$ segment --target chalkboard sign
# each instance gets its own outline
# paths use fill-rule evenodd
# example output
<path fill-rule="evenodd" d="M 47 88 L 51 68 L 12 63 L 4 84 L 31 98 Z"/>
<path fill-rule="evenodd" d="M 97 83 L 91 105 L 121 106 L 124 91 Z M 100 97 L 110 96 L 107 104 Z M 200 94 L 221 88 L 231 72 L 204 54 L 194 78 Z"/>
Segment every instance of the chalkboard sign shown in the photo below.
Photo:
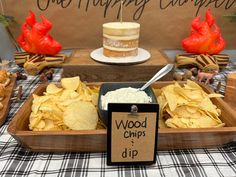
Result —
<path fill-rule="evenodd" d="M 157 140 L 158 122 L 159 108 L 157 104 L 119 104 L 108 104 L 108 122 L 107 145 L 107 165 L 133 165 L 135 164 L 142 165 L 152 164 L 156 162 Z"/>
<path fill-rule="evenodd" d="M 229 15 L 236 12 L 236 0 L 124 0 L 123 17 L 123 21 L 136 21 L 141 24 L 140 39 L 140 46 L 144 48 L 180 48 L 182 39 L 189 36 L 191 28 L 191 20 L 196 16 L 200 15 L 202 20 L 204 20 L 206 10 L 210 8 L 216 20 L 216 24 L 221 28 L 222 35 L 225 39 L 227 43 L 227 48 L 236 48 L 236 35 L 235 30 L 236 24 L 231 22 L 223 17 L 225 15 Z M 13 0 L 6 0 L 8 1 L 3 1 L 4 13 L 15 17 L 16 23 L 10 27 L 16 38 L 20 33 L 21 25 L 24 21 L 30 10 L 34 11 L 37 17 L 43 15 L 53 22 L 53 26 L 51 33 L 57 40 L 61 42 L 64 48 L 98 48 L 102 46 L 102 24 L 111 21 L 118 21 L 120 14 L 120 0 L 33 0 L 23 0 L 19 1 Z"/>

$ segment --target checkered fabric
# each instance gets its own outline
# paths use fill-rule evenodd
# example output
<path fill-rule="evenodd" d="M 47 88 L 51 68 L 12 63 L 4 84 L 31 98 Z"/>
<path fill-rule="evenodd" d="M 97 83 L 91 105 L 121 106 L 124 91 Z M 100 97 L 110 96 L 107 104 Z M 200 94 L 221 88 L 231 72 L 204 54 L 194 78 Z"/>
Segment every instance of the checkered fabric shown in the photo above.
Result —
<path fill-rule="evenodd" d="M 19 102 L 13 102 L 10 107 L 10 111 L 5 124 L 0 129 L 0 176 L 11 176 L 16 177 L 23 176 L 38 177 L 36 176 L 55 177 L 67 176 L 82 177 L 92 176 L 97 177 L 144 177 L 148 176 L 163 177 L 201 177 L 205 176 L 214 177 L 231 177 L 236 176 L 236 142 L 231 143 L 222 148 L 204 149 L 171 150 L 167 151 L 158 151 L 156 163 L 154 165 L 146 166 L 106 166 L 106 153 L 37 153 L 28 151 L 20 146 L 7 132 L 7 128 L 11 120 L 29 95 L 38 86 L 39 82 L 38 76 L 28 76 L 27 81 L 18 81 L 17 85 L 22 85 L 24 88 L 24 92 L 23 99 Z M 53 81 L 60 81 L 60 70 L 56 70 L 54 76 Z M 16 67 L 11 69 L 14 72 L 19 71 L 24 72 L 21 68 Z"/>

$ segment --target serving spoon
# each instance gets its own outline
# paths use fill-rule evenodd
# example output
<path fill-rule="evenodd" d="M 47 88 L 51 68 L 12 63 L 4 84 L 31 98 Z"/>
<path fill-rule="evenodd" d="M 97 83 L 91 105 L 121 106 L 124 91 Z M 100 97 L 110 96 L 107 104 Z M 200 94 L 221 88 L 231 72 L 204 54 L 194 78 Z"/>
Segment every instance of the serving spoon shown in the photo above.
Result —
<path fill-rule="evenodd" d="M 150 80 L 139 89 L 141 91 L 145 90 L 145 89 L 156 81 L 163 77 L 164 76 L 169 72 L 171 71 L 174 65 L 175 64 L 168 64 L 165 66 L 154 75 Z"/>

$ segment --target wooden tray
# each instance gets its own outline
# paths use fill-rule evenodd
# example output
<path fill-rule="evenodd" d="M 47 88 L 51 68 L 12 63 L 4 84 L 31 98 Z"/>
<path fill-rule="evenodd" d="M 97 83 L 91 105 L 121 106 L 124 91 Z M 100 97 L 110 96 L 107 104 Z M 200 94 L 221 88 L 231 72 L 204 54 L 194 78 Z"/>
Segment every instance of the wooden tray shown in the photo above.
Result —
<path fill-rule="evenodd" d="M 105 129 L 98 130 L 76 131 L 58 131 L 36 132 L 30 131 L 28 127 L 29 122 L 30 108 L 32 104 L 32 95 L 31 95 L 10 123 L 7 131 L 23 146 L 30 150 L 40 152 L 38 151 L 55 152 L 101 152 L 106 151 L 106 144 L 107 138 Z M 182 129 L 160 128 L 158 134 L 158 150 L 176 149 L 197 148 L 218 147 L 233 141 L 236 136 L 236 116 L 231 108 L 220 98 L 215 98 L 211 100 L 222 110 L 221 120 L 226 123 L 227 127 L 217 128 L 210 128 L 188 129 Z M 47 85 L 41 85 L 33 93 L 40 95 L 45 91 Z M 160 88 L 173 82 L 158 82 L 153 85 L 154 88 Z M 211 90 L 203 85 L 201 85 L 207 92 L 211 92 Z"/>
<path fill-rule="evenodd" d="M 13 93 L 13 91 L 15 87 L 16 81 L 16 77 L 15 75 L 11 75 L 10 77 L 11 81 L 9 85 L 6 88 L 6 93 L 5 98 L 1 101 L 3 105 L 3 109 L 1 110 L 0 111 L 0 126 L 2 126 L 5 121 L 8 114 L 9 109 L 11 101 L 12 100 L 10 100 Z"/>
<path fill-rule="evenodd" d="M 236 100 L 235 102 L 236 96 L 236 73 L 229 73 L 227 77 L 227 82 L 225 90 L 225 94 L 224 101 L 228 103 L 232 108 L 233 109 L 234 109 L 236 115 Z"/>

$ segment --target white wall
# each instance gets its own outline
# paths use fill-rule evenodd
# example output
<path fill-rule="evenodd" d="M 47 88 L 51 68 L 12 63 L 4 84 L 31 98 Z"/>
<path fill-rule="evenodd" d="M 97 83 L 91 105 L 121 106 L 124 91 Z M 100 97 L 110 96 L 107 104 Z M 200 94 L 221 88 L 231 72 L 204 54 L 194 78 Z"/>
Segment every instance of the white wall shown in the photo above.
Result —
<path fill-rule="evenodd" d="M 15 49 L 9 38 L 9 37 L 6 31 L 4 26 L 1 23 L 0 26 L 0 56 L 2 59 L 13 60 L 13 56 Z"/>

